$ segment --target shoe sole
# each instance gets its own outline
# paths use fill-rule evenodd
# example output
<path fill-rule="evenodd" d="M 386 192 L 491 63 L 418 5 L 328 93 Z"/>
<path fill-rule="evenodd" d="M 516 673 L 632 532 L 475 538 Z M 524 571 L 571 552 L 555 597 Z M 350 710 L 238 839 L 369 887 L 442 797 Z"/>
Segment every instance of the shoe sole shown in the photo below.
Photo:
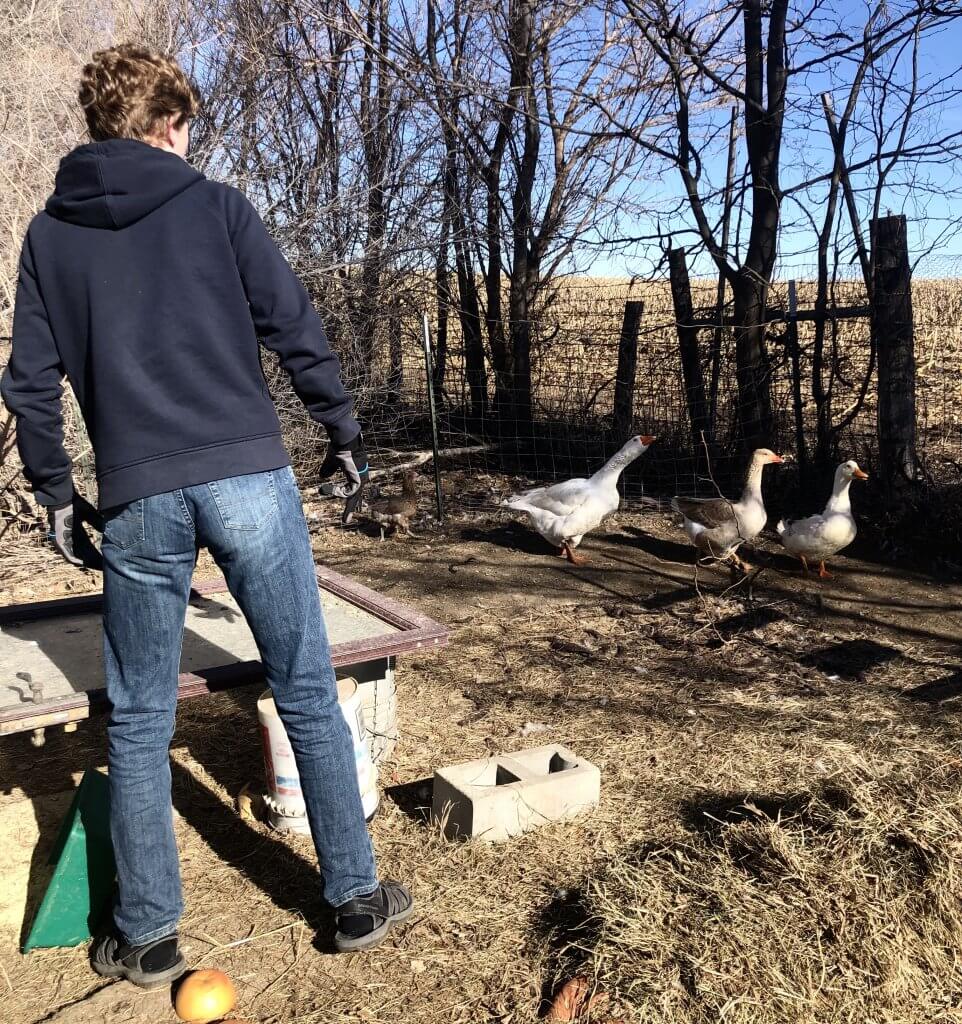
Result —
<path fill-rule="evenodd" d="M 339 932 L 335 934 L 334 944 L 337 951 L 343 953 L 358 952 L 373 949 L 382 943 L 395 925 L 402 923 L 412 916 L 414 909 L 413 901 L 408 908 L 386 919 L 382 925 L 363 936 L 355 938 L 343 935 Z"/>
<path fill-rule="evenodd" d="M 139 988 L 147 990 L 165 987 L 180 978 L 187 970 L 186 962 L 182 954 L 178 954 L 178 960 L 173 966 L 161 972 L 147 972 L 121 965 L 111 965 L 92 962 L 93 970 L 102 977 L 115 978 L 121 978 L 130 982 Z"/>

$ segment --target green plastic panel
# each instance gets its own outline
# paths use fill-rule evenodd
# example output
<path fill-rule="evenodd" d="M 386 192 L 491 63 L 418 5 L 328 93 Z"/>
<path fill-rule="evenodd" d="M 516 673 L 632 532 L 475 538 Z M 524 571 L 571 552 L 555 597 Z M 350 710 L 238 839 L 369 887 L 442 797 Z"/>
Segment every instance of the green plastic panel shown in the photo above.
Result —
<path fill-rule="evenodd" d="M 60 830 L 50 861 L 54 865 L 53 873 L 23 948 L 24 952 L 37 948 L 71 947 L 88 941 L 108 913 L 115 879 L 115 865 L 109 826 L 108 780 L 106 775 L 96 770 L 87 770 L 84 775 Z"/>

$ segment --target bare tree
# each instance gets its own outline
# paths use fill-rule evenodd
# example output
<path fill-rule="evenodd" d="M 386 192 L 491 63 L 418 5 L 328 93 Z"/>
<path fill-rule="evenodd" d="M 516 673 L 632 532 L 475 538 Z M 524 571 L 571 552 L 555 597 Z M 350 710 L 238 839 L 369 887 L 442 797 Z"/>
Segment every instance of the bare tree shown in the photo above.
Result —
<path fill-rule="evenodd" d="M 363 0 L 355 7 L 346 0 L 326 0 L 319 4 L 296 0 L 264 5 L 248 0 L 222 0 L 214 4 L 197 2 L 183 18 L 190 39 L 183 52 L 193 55 L 195 75 L 205 96 L 205 111 L 197 141 L 199 163 L 244 189 L 257 204 L 292 263 L 313 294 L 349 378 L 362 403 L 373 408 L 373 396 L 399 382 L 399 317 L 421 285 L 417 274 L 425 247 L 430 243 L 432 217 L 423 217 L 431 184 L 424 172 L 424 154 L 433 142 L 416 124 L 408 78 L 392 50 L 393 30 L 388 0 Z"/>
<path fill-rule="evenodd" d="M 834 13 L 817 0 L 797 5 L 790 0 L 724 0 L 697 7 L 683 0 L 623 0 L 624 6 L 672 85 L 662 121 L 639 128 L 613 116 L 613 127 L 631 137 L 642 150 L 675 169 L 680 179 L 690 228 L 733 291 L 739 435 L 746 446 L 772 442 L 775 432 L 765 322 L 774 269 L 784 235 L 786 204 L 806 193 L 809 208 L 800 214 L 817 237 L 821 261 L 835 227 L 840 168 L 832 146 L 811 142 L 810 127 L 824 122 L 813 109 L 827 84 L 847 83 L 850 95 L 839 127 L 839 154 L 850 144 L 848 131 L 856 106 L 866 114 L 869 105 L 861 102 L 864 82 L 881 71 L 886 55 L 897 51 L 910 38 L 920 39 L 959 18 L 959 5 L 927 2 L 879 3 L 859 12 Z M 726 242 L 719 229 L 726 189 L 713 176 L 724 141 L 727 113 L 732 104 L 741 112 L 745 173 L 736 201 L 738 219 L 748 226 Z M 897 154 L 900 161 L 952 150 L 951 134 L 938 146 L 898 146 L 888 137 L 884 159 Z M 791 148 L 790 175 L 797 180 L 784 184 L 786 138 Z M 825 208 L 821 229 L 814 226 L 812 207 Z M 830 168 L 815 169 L 812 164 L 827 151 Z M 863 169 L 872 165 L 871 157 L 855 161 L 849 169 Z"/>
<path fill-rule="evenodd" d="M 466 179 L 468 171 L 461 139 L 468 39 L 473 23 L 472 13 L 463 9 L 461 0 L 455 0 L 448 12 L 440 12 L 437 0 L 428 0 L 425 47 L 430 73 L 432 100 L 443 137 L 442 178 L 443 201 L 436 268 L 438 316 L 436 376 L 436 392 L 442 393 L 447 345 L 448 308 L 453 300 L 448 271 L 449 249 L 453 249 L 458 293 L 457 307 L 463 344 L 471 417 L 482 420 L 487 410 L 488 400 L 480 302 L 466 207 L 470 184 Z"/>
<path fill-rule="evenodd" d="M 445 192 L 451 213 L 463 328 L 466 335 L 473 408 L 482 406 L 482 368 L 478 362 L 479 315 L 483 316 L 488 356 L 495 375 L 497 411 L 504 422 L 530 422 L 532 415 L 532 367 L 538 344 L 539 324 L 556 276 L 571 266 L 580 242 L 612 216 L 614 187 L 630 172 L 630 146 L 607 130 L 601 109 L 635 110 L 650 86 L 646 78 L 628 78 L 626 22 L 606 1 L 585 6 L 561 0 L 546 3 L 518 0 L 502 5 L 483 0 L 458 0 L 447 8 L 433 0 L 428 9 L 427 52 L 433 102 L 442 127 Z M 484 289 L 478 296 L 470 271 L 479 267 Z"/>
<path fill-rule="evenodd" d="M 962 17 L 962 6 L 933 8 L 923 3 L 904 6 L 898 13 L 882 1 L 867 11 L 859 45 L 850 52 L 851 80 L 834 92 L 842 94 L 838 112 L 832 91 L 820 95 L 833 161 L 829 175 L 792 185 L 785 194 L 806 209 L 822 215 L 817 237 L 818 267 L 811 381 L 816 413 L 814 468 L 824 470 L 837 460 L 839 439 L 863 408 L 876 367 L 877 335 L 875 325 L 870 333 L 869 356 L 853 396 L 835 416 L 835 385 L 845 374 L 834 338 L 828 336 L 832 323 L 825 316 L 839 259 L 851 253 L 861 269 L 867 299 L 872 302 L 876 252 L 866 241 L 869 226 L 878 220 L 883 206 L 892 207 L 911 197 L 915 210 L 925 216 L 925 203 L 935 197 L 944 201 L 945 174 L 929 177 L 928 170 L 949 168 L 962 152 L 962 131 L 942 129 L 938 114 L 962 100 L 962 83 L 957 72 L 927 80 L 919 68 L 927 38 Z M 917 255 L 921 257 L 944 237 L 945 227 L 918 239 Z M 846 242 L 844 253 L 836 242 L 841 230 Z"/>

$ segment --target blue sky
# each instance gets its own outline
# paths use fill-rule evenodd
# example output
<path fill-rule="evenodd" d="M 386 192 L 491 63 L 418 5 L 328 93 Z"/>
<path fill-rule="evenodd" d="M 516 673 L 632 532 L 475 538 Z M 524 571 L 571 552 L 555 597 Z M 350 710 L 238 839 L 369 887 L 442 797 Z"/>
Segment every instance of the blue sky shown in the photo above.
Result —
<path fill-rule="evenodd" d="M 903 172 L 893 172 L 892 184 L 883 195 L 881 212 L 905 213 L 909 219 L 913 256 L 919 259 L 917 273 L 933 276 L 962 276 L 962 232 L 946 231 L 951 221 L 962 220 L 962 158 L 924 166 L 921 185 L 912 186 Z M 804 100 L 805 107 L 787 118 L 782 179 L 784 187 L 809 177 L 813 166 L 819 174 L 831 168 L 831 157 L 827 133 L 818 100 L 818 93 L 829 88 L 839 105 L 844 101 L 847 69 L 836 80 L 824 72 L 808 80 L 794 79 L 795 96 Z M 663 231 L 682 232 L 692 221 L 666 213 L 681 193 L 677 170 L 654 176 L 650 175 L 632 186 L 628 199 L 644 203 L 652 212 L 644 217 L 623 222 L 624 234 L 648 234 L 658 225 Z M 945 90 L 962 89 L 962 29 L 957 24 L 922 39 L 919 66 L 922 83 Z M 800 209 L 790 201 L 783 208 L 780 272 L 802 276 L 815 265 L 815 237 L 811 226 L 799 223 Z M 592 275 L 620 275 L 649 272 L 658 247 L 640 242 L 620 253 L 596 251 L 585 268 Z M 944 100 L 930 110 L 918 124 L 919 133 L 945 133 L 962 129 L 962 100 Z M 857 29 L 864 21 L 865 3 L 860 0 L 838 0 L 830 5 L 831 13 Z M 853 178 L 859 192 L 863 230 L 867 239 L 872 173 L 861 172 Z M 725 156 L 722 146 L 706 157 L 706 176 L 720 184 L 724 176 Z M 857 273 L 850 230 L 838 233 L 842 261 L 847 273 Z M 704 259 L 695 262 L 694 272 L 712 273 L 711 262 Z M 740 167 L 744 161 L 744 148 L 739 146 Z M 691 235 L 680 243 L 694 243 Z"/>

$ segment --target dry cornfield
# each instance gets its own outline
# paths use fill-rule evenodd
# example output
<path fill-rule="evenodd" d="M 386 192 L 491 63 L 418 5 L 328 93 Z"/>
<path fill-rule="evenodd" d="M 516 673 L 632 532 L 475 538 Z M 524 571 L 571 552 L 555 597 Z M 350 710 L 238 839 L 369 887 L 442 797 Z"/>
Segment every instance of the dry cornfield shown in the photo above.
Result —
<path fill-rule="evenodd" d="M 536 419 L 564 423 L 572 436 L 594 429 L 612 414 L 619 338 L 625 302 L 630 299 L 645 303 L 639 334 L 634 413 L 640 429 L 676 438 L 680 447 L 691 446 L 687 409 L 670 288 L 667 281 L 634 282 L 617 279 L 572 278 L 563 283 L 536 327 L 533 357 L 533 399 Z M 936 467 L 962 461 L 962 281 L 958 278 L 920 278 L 913 282 L 917 375 L 919 450 Z M 833 386 L 835 419 L 842 419 L 854 405 L 869 361 L 869 320 L 863 317 L 837 321 L 826 333 L 826 348 L 837 360 Z M 779 445 L 787 450 L 793 446 L 792 378 L 781 324 L 775 323 L 770 338 L 773 390 Z M 875 448 L 876 402 L 871 385 L 861 409 L 843 435 L 842 447 L 870 462 Z M 735 385 L 732 331 L 723 330 L 719 393 L 720 438 L 734 426 Z M 405 395 L 418 406 L 426 401 L 419 323 L 407 325 L 404 355 Z M 468 399 L 459 327 L 452 313 L 444 391 L 450 404 L 463 406 Z M 811 380 L 811 348 L 815 325 L 799 323 L 803 407 L 807 434 L 814 433 L 815 411 Z M 867 302 L 861 281 L 840 281 L 831 292 L 836 306 L 864 306 Z M 693 304 L 709 319 L 715 304 L 716 282 L 702 279 L 692 281 Z M 798 280 L 798 308 L 814 306 L 815 282 Z M 777 281 L 772 288 L 771 307 L 787 307 L 787 281 Z M 707 352 L 713 330 L 699 332 L 703 355 Z"/>

